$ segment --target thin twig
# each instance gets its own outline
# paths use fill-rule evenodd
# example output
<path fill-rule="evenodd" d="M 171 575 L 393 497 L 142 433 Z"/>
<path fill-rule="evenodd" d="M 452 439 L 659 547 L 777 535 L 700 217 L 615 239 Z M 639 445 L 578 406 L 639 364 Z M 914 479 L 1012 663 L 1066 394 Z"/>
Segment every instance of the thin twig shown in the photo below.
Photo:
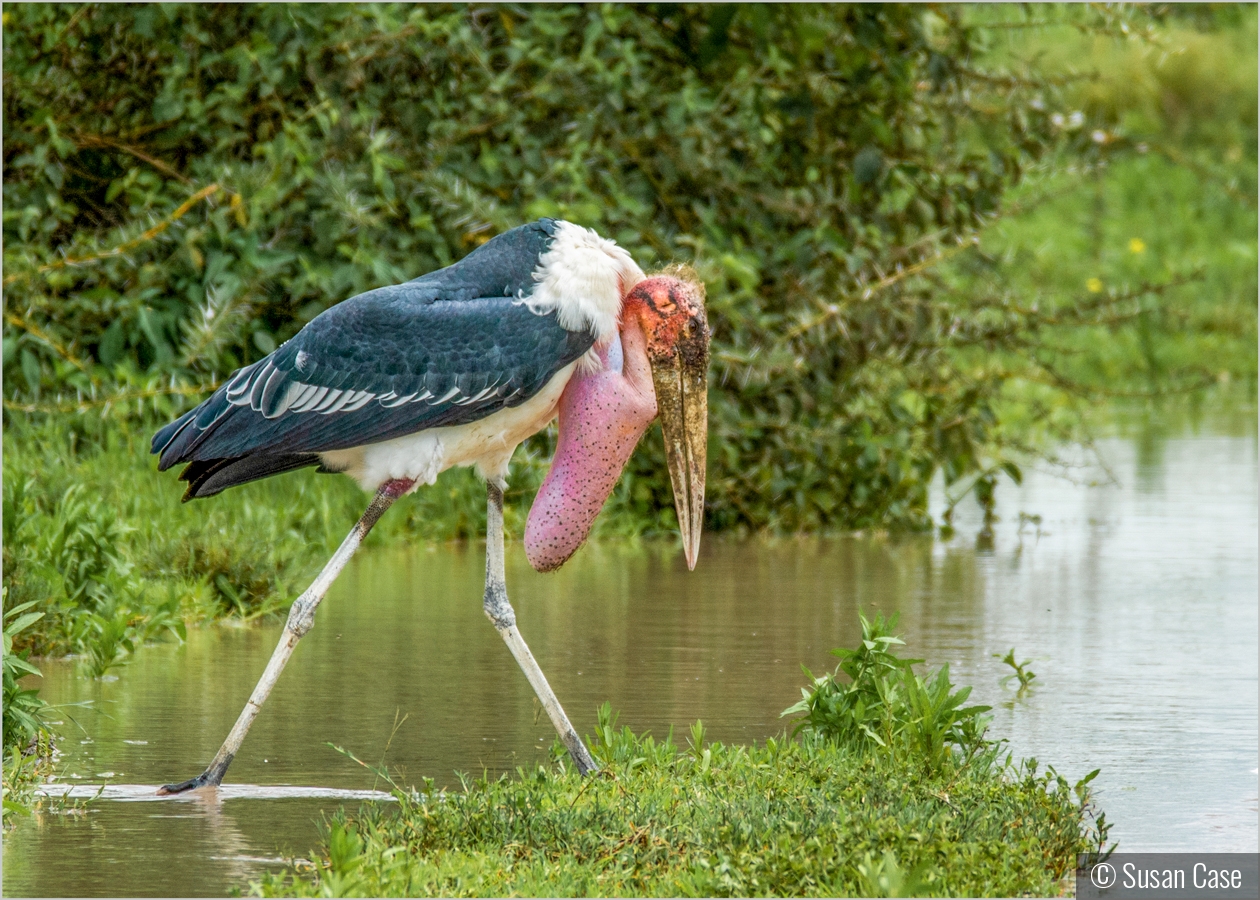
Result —
<path fill-rule="evenodd" d="M 72 402 L 64 402 L 56 405 L 34 404 L 23 404 L 7 399 L 2 400 L 5 409 L 29 413 L 50 413 L 83 412 L 92 408 L 168 395 L 194 395 L 214 391 L 220 384 L 215 382 L 208 385 L 178 386 L 129 392 L 88 400 L 84 399 Z"/>
<path fill-rule="evenodd" d="M 146 153 L 140 149 L 105 136 L 90 134 L 72 134 L 68 136 L 80 147 L 104 147 L 118 150 L 129 154 L 147 163 L 162 173 L 187 185 L 193 184 L 193 180 L 180 173 L 168 164 Z"/>
<path fill-rule="evenodd" d="M 987 23 L 982 27 L 986 30 L 1011 30 L 1016 29 L 1045 27 L 1060 24 L 1049 20 L 1034 20 L 1036 21 L 1001 23 Z"/>
<path fill-rule="evenodd" d="M 86 14 L 92 9 L 92 4 L 85 4 L 76 11 L 59 32 L 56 39 L 59 41 L 68 35 L 71 29 Z"/>
<path fill-rule="evenodd" d="M 78 368 L 95 381 L 89 366 L 37 325 L 14 313 L 5 310 L 4 317 L 11 325 L 22 329 L 51 348 L 64 359 Z"/>
<path fill-rule="evenodd" d="M 659 202 L 669 213 L 679 228 L 684 231 L 689 230 L 683 211 L 674 204 L 671 198 L 672 193 L 660 181 L 656 174 L 644 159 L 637 146 L 632 141 L 624 140 L 620 142 L 620 147 L 648 181 L 656 194 Z"/>
<path fill-rule="evenodd" d="M 1188 169 L 1200 178 L 1217 183 L 1231 198 L 1253 209 L 1257 206 L 1255 196 L 1244 193 L 1219 174 L 1170 146 L 1158 143 L 1152 143 L 1147 146 L 1174 164 Z"/>
<path fill-rule="evenodd" d="M 66 258 L 49 263 L 38 268 L 35 273 L 41 274 L 74 265 L 83 265 L 122 255 L 140 245 L 155 238 L 181 218 L 198 203 L 220 190 L 220 186 L 216 183 L 199 190 L 178 207 L 170 216 L 145 231 L 141 235 L 110 250 L 77 258 Z M 4 279 L 3 285 L 8 286 L 21 278 L 30 275 L 29 271 L 12 275 Z"/>
<path fill-rule="evenodd" d="M 1019 87 L 1041 88 L 1049 86 L 1064 86 L 1080 81 L 1099 80 L 1098 72 L 1076 73 L 1053 76 L 1043 76 L 1039 78 L 1027 78 L 1010 73 L 990 73 L 963 66 L 956 66 L 956 72 L 974 81 L 995 86 L 1012 88 Z"/>
<path fill-rule="evenodd" d="M 866 300 L 874 295 L 906 279 L 933 267 L 957 254 L 974 247 L 978 239 L 973 239 L 954 247 L 939 252 L 915 264 L 897 271 L 862 289 L 859 299 Z M 820 325 L 841 313 L 849 301 L 857 299 L 859 295 L 851 294 L 849 296 L 829 305 L 821 314 L 789 331 L 785 336 L 785 340 L 791 340 Z"/>

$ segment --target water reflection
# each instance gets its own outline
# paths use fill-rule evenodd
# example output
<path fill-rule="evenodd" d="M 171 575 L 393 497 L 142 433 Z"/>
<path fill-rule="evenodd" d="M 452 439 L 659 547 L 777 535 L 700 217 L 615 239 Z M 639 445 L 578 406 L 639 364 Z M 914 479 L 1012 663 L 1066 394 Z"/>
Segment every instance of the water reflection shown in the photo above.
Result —
<path fill-rule="evenodd" d="M 294 785 L 260 785 L 229 783 L 216 787 L 205 787 L 174 795 L 161 795 L 157 784 L 61 784 L 51 785 L 39 792 L 48 799 L 62 801 L 57 805 L 67 805 L 66 801 L 88 801 L 100 800 L 126 802 L 186 803 L 199 809 L 220 808 L 225 801 L 245 799 L 256 800 L 315 799 L 342 801 L 371 800 L 377 802 L 393 802 L 394 794 L 376 790 L 354 790 Z"/>
<path fill-rule="evenodd" d="M 1118 483 L 1091 487 L 1031 472 L 1021 490 L 1001 490 L 992 551 L 975 552 L 979 513 L 969 502 L 958 509 L 956 539 L 858 537 L 706 542 L 698 571 L 689 574 L 673 546 L 588 546 L 560 574 L 539 576 L 514 549 L 507 573 L 522 630 L 579 730 L 590 731 L 598 704 L 610 699 L 625 724 L 661 736 L 702 718 L 712 740 L 751 741 L 782 729 L 778 713 L 799 695 L 802 663 L 818 671 L 835 665 L 827 650 L 857 641 L 857 610 L 899 611 L 911 654 L 951 665 L 956 680 L 975 685 L 975 699 L 995 705 L 994 731 L 1074 779 L 1100 766 L 1099 795 L 1124 849 L 1256 850 L 1257 567 L 1256 444 L 1254 437 L 1157 437 L 1151 446 L 1115 438 L 1099 446 Z M 335 587 L 228 774 L 236 785 L 315 785 L 344 790 L 380 789 L 372 774 L 329 745 L 402 771 L 406 783 L 429 777 L 452 785 L 456 770 L 501 772 L 542 760 L 552 740 L 550 725 L 480 607 L 483 561 L 480 547 L 383 550 L 360 560 Z M 44 815 L 5 839 L 5 894 L 220 894 L 315 844 L 319 814 L 342 801 L 328 797 L 239 798 L 227 794 L 212 804 L 94 802 L 81 816 Z M 196 630 L 185 645 L 145 649 L 114 683 L 81 681 L 68 663 L 46 663 L 44 694 L 53 702 L 94 701 L 73 713 L 91 742 L 66 722 L 66 769 L 86 785 L 106 771 L 119 783 L 152 785 L 197 774 L 226 733 L 269 656 L 280 626 Z M 994 656 L 1013 648 L 1039 675 L 1021 699 L 998 683 L 1009 670 Z M 1108 481 L 1102 470 L 1081 469 L 1082 481 Z"/>

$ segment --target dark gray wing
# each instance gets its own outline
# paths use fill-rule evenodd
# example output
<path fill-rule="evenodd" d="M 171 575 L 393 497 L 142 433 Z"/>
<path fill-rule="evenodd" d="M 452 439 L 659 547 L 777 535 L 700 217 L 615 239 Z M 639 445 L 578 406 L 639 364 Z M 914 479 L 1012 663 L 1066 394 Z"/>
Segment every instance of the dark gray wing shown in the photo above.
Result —
<path fill-rule="evenodd" d="M 510 297 L 414 303 L 407 284 L 363 294 L 322 314 L 271 356 L 239 371 L 207 401 L 154 436 L 162 470 L 181 462 L 267 454 L 313 453 L 373 443 L 433 427 L 463 424 L 529 400 L 561 369 L 584 354 L 594 344 L 592 334 L 569 332 L 557 323 L 554 314 L 538 315 Z"/>
<path fill-rule="evenodd" d="M 532 274 L 553 230 L 552 222 L 545 220 L 500 235 L 452 266 L 408 283 L 367 292 L 326 310 L 270 356 L 238 371 L 209 400 L 155 434 L 152 446 L 163 470 L 181 462 L 236 466 L 248 480 L 316 462 L 315 453 L 374 443 L 429 428 L 467 423 L 529 400 L 561 369 L 584 354 L 593 344 L 593 334 L 566 331 L 552 314 L 538 315 L 518 300 L 533 290 Z"/>

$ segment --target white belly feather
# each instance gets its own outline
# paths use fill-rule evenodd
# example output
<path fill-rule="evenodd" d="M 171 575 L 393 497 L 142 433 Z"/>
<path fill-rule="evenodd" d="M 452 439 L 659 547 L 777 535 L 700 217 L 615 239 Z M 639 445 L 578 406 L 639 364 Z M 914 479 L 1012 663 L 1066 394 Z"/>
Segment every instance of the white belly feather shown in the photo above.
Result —
<path fill-rule="evenodd" d="M 328 451 L 318 454 L 325 468 L 348 475 L 367 491 L 374 491 L 384 482 L 395 479 L 414 479 L 416 486 L 433 484 L 440 473 L 451 467 L 475 465 L 481 477 L 503 484 L 507 472 L 509 460 L 519 443 L 543 428 L 556 414 L 559 400 L 575 368 L 575 362 L 558 371 L 539 393 L 518 407 L 502 409 L 478 421 L 462 425 L 432 428 L 386 441 L 342 450 Z"/>

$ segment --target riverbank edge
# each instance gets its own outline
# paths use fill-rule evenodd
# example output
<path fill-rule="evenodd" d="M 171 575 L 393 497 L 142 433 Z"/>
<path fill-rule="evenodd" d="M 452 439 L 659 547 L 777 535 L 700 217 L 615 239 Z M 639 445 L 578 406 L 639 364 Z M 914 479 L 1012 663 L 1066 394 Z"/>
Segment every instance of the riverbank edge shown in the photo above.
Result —
<path fill-rule="evenodd" d="M 397 804 L 372 804 L 334 814 L 309 861 L 250 884 L 252 894 L 268 896 L 1060 896 L 1070 892 L 1077 853 L 1097 849 L 1100 838 L 1087 782 L 1071 786 L 1050 767 L 1039 772 L 1035 761 L 1012 762 L 996 745 L 988 752 L 934 771 L 897 752 L 859 753 L 817 736 L 777 737 L 751 746 L 704 743 L 702 736 L 683 747 L 623 728 L 588 739 L 602 771 L 583 780 L 563 761 L 497 778 L 464 778 L 456 791 L 396 789 Z"/>
<path fill-rule="evenodd" d="M 180 628 L 230 619 L 248 621 L 283 614 L 360 516 L 368 497 L 348 480 L 300 472 L 245 486 L 205 502 L 179 503 L 182 487 L 171 472 L 159 473 L 148 454 L 148 426 L 100 420 L 81 435 L 82 417 L 66 416 L 9 425 L 4 440 L 4 575 L 6 609 L 29 600 L 45 615 L 14 638 L 14 649 L 39 657 L 95 654 L 96 676 L 125 661 L 130 645 L 178 637 Z M 383 518 L 365 542 L 365 547 L 480 543 L 484 534 L 484 487 L 470 469 L 445 472 L 436 485 L 417 492 Z M 1199 396 L 1165 398 L 1161 403 L 1125 401 L 1092 412 L 1088 432 L 1098 438 L 1140 430 L 1166 434 L 1210 427 L 1230 433 L 1254 433 L 1257 413 L 1254 386 L 1233 384 Z M 512 481 L 505 499 L 505 528 L 510 540 L 519 537 L 548 462 L 522 447 L 514 459 Z M 678 544 L 672 510 L 665 509 L 658 521 L 628 521 L 619 515 L 600 515 L 592 532 L 591 544 L 611 539 Z M 826 536 L 871 534 L 892 537 L 915 532 L 867 529 L 809 533 Z M 749 537 L 738 530 L 706 533 L 706 541 Z M 124 638 L 103 646 L 111 623 Z M 76 612 L 96 613 L 97 619 L 67 622 Z M 766 539 L 792 539 L 803 535 L 762 532 Z"/>

